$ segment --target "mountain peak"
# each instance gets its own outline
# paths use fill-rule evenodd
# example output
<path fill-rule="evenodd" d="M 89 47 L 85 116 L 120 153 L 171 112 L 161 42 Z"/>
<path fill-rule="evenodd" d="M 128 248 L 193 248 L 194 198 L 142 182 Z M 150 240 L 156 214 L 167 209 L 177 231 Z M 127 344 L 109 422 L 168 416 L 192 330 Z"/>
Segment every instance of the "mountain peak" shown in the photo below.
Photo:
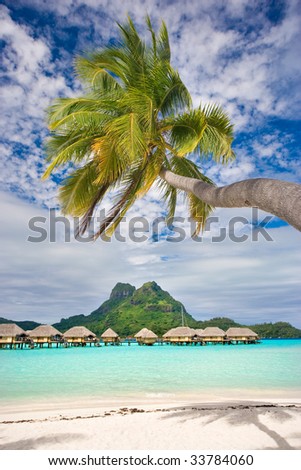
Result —
<path fill-rule="evenodd" d="M 209 326 L 217 326 L 224 330 L 236 326 L 245 326 L 224 317 L 216 317 L 210 320 L 198 321 L 188 314 L 183 304 L 172 297 L 169 292 L 165 291 L 154 281 L 144 283 L 138 290 L 129 283 L 117 283 L 111 292 L 110 299 L 106 300 L 99 308 L 87 316 L 81 315 L 72 316 L 54 325 L 59 330 L 63 332 L 74 326 L 85 326 L 99 336 L 107 329 L 111 328 L 123 337 L 131 336 L 143 328 L 147 327 L 161 337 L 169 329 L 180 326 L 183 312 L 186 325 L 193 328 L 205 328 Z M 261 325 L 254 325 L 254 331 L 262 337 L 280 337 L 301 338 L 301 331 L 284 322 L 273 324 L 268 323 Z M 5 322 L 5 319 L 0 319 L 0 323 Z M 23 329 L 32 329 L 25 328 L 18 322 Z"/>
<path fill-rule="evenodd" d="M 135 287 L 128 283 L 124 283 L 118 282 L 112 290 L 110 295 L 110 299 L 121 299 L 126 298 L 130 296 L 132 296 L 136 289 Z"/>
<path fill-rule="evenodd" d="M 162 288 L 154 281 L 150 281 L 145 283 L 144 283 L 139 290 L 144 291 L 153 291 L 155 292 L 162 291 Z"/>

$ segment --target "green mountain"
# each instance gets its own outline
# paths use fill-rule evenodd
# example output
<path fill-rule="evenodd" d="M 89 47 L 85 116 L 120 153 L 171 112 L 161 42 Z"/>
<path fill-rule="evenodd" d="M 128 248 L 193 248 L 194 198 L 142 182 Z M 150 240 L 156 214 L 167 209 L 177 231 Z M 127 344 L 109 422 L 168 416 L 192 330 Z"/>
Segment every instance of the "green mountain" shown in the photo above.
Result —
<path fill-rule="evenodd" d="M 138 289 L 129 284 L 117 283 L 113 289 L 109 299 L 89 315 L 78 315 L 63 319 L 54 326 L 63 332 L 73 326 L 84 325 L 100 336 L 105 329 L 112 327 L 121 337 L 133 335 L 143 327 L 147 327 L 160 336 L 169 329 L 181 325 L 182 321 L 182 307 L 185 325 L 196 328 L 205 328 L 209 326 L 217 326 L 225 330 L 231 327 L 245 326 L 225 317 L 218 317 L 205 321 L 198 321 L 188 314 L 183 305 L 153 281 L 145 283 Z M 301 331 L 288 323 L 279 322 L 274 324 L 270 323 L 255 325 L 251 328 L 261 337 L 301 338 Z"/>
<path fill-rule="evenodd" d="M 160 286 L 154 282 L 148 282 L 138 289 L 129 284 L 118 283 L 113 289 L 109 299 L 103 303 L 100 307 L 87 316 L 79 315 L 64 319 L 54 325 L 58 329 L 63 332 L 72 326 L 83 325 L 90 329 L 98 335 L 109 327 L 113 328 L 119 335 L 124 336 L 133 335 L 142 328 L 146 327 L 161 335 L 169 329 L 173 327 L 181 325 L 182 318 L 181 309 L 183 308 L 184 323 L 192 327 L 197 327 L 199 323 L 190 315 L 186 311 L 180 302 L 175 300 L 168 292 L 162 290 Z"/>
<path fill-rule="evenodd" d="M 247 326 L 238 323 L 229 318 L 219 317 L 204 321 L 197 321 L 188 313 L 183 305 L 153 281 L 145 283 L 138 289 L 128 283 L 117 283 L 113 289 L 109 298 L 98 308 L 88 315 L 78 315 L 63 319 L 54 325 L 58 330 L 64 332 L 73 326 L 83 325 L 90 329 L 99 336 L 108 328 L 112 328 L 122 337 L 131 336 L 144 327 L 151 329 L 161 337 L 168 329 L 182 325 L 182 309 L 185 325 L 195 328 L 204 328 L 210 326 L 217 326 L 225 330 L 231 327 Z M 301 338 L 301 330 L 294 327 L 290 324 L 285 322 L 250 325 L 252 329 L 262 338 Z M 0 323 L 16 323 L 25 330 L 33 329 L 41 323 L 29 321 L 16 321 L 0 318 Z"/>
<path fill-rule="evenodd" d="M 35 328 L 41 324 L 34 321 L 20 321 L 8 320 L 4 318 L 0 317 L 0 324 L 7 323 L 14 323 L 16 324 L 21 328 L 26 331 L 27 330 L 31 330 Z"/>

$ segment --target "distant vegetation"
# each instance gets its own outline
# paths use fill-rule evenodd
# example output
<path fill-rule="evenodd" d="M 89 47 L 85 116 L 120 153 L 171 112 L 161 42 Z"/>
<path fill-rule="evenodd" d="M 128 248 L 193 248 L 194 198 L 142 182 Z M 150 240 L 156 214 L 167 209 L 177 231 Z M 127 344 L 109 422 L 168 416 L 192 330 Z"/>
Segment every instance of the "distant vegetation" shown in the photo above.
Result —
<path fill-rule="evenodd" d="M 136 290 L 134 286 L 127 284 L 118 283 L 113 289 L 109 299 L 102 304 L 99 308 L 87 316 L 79 315 L 62 320 L 53 326 L 64 332 L 70 327 L 82 324 L 90 329 L 99 335 L 109 327 L 113 328 L 119 335 L 124 336 L 133 335 L 145 326 L 153 331 L 160 336 L 169 329 L 173 327 L 181 325 L 181 310 L 182 304 L 174 299 L 168 292 L 164 291 L 154 282 L 147 282 L 143 286 Z M 183 311 L 185 323 L 192 327 L 197 327 L 198 323 L 183 307 Z"/>
<path fill-rule="evenodd" d="M 58 329 L 63 332 L 73 326 L 82 325 L 86 326 L 98 335 L 109 327 L 113 328 L 119 335 L 124 336 L 133 335 L 144 326 L 150 329 L 160 336 L 164 334 L 168 329 L 175 327 L 180 326 L 182 321 L 181 308 L 183 308 L 184 323 L 192 328 L 204 328 L 210 326 L 217 326 L 225 330 L 231 327 L 248 326 L 242 325 L 226 317 L 218 317 L 205 321 L 197 321 L 191 315 L 187 313 L 185 308 L 180 302 L 175 300 L 169 293 L 161 289 L 156 282 L 148 282 L 138 289 L 128 284 L 118 283 L 113 289 L 109 299 L 103 303 L 100 307 L 87 316 L 79 315 L 64 319 L 54 325 Z M 285 338 L 301 338 L 301 331 L 288 323 L 283 322 L 273 323 L 252 326 L 252 328 L 260 337 Z"/>
<path fill-rule="evenodd" d="M 31 330 L 35 328 L 41 324 L 34 321 L 20 321 L 8 320 L 4 318 L 0 317 L 0 324 L 7 323 L 14 323 L 16 324 L 24 330 Z"/>
<path fill-rule="evenodd" d="M 260 337 L 265 338 L 301 338 L 301 330 L 294 327 L 289 323 L 285 322 L 277 322 L 275 323 L 271 323 L 257 324 L 251 327 Z"/>
<path fill-rule="evenodd" d="M 223 317 L 218 317 L 205 321 L 197 321 L 188 313 L 183 305 L 160 287 L 156 282 L 148 282 L 138 289 L 129 284 L 117 283 L 113 289 L 109 299 L 89 315 L 78 315 L 63 319 L 54 325 L 59 331 L 64 332 L 73 326 L 84 325 L 99 336 L 108 328 L 112 327 L 121 337 L 132 336 L 142 328 L 147 327 L 161 337 L 168 329 L 182 325 L 182 308 L 185 325 L 195 328 L 205 328 L 209 326 L 217 326 L 225 330 L 231 327 L 247 326 L 238 323 L 229 318 Z M 252 329 L 261 337 L 270 338 L 301 338 L 301 330 L 285 322 L 250 325 Z M 28 321 L 15 321 L 20 327 L 26 330 L 35 328 L 39 323 Z M 11 323 L 14 321 L 0 318 L 0 323 Z"/>

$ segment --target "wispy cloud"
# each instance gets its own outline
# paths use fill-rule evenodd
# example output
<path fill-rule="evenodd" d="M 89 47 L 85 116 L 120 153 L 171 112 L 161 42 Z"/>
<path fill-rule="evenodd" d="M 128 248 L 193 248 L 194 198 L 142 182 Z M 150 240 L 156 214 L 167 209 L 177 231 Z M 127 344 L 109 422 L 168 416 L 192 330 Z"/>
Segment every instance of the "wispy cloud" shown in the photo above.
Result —
<path fill-rule="evenodd" d="M 4 41 L 2 71 L 2 86 L 0 92 L 0 98 L 2 106 L 0 121 L 1 134 L 3 139 L 1 144 L 2 156 L 0 163 L 0 179 L 2 187 L 15 191 L 25 198 L 37 201 L 41 204 L 47 204 L 54 196 L 56 185 L 50 181 L 45 184 L 41 184 L 40 177 L 43 170 L 44 162 L 43 141 L 46 137 L 45 118 L 45 109 L 54 97 L 61 95 L 70 95 L 71 91 L 62 75 L 56 73 L 56 68 L 50 48 L 42 38 L 34 38 L 34 31 L 12 20 L 8 9 L 2 5 L 0 12 L 0 37 Z"/>
<path fill-rule="evenodd" d="M 145 32 L 144 17 L 148 12 L 157 26 L 162 18 L 166 21 L 170 35 L 173 62 L 192 94 L 196 105 L 210 100 L 221 103 L 231 116 L 236 129 L 237 160 L 227 167 L 201 162 L 207 173 L 220 185 L 246 178 L 261 176 L 278 177 L 293 181 L 301 181 L 299 124 L 301 67 L 299 58 L 301 2 L 294 0 L 277 2 L 236 0 L 177 0 L 150 0 L 146 3 L 142 0 L 61 0 L 57 2 L 42 0 L 4 1 L 0 9 L 0 34 L 3 60 L 0 97 L 1 103 L 0 188 L 18 195 L 23 201 L 3 193 L 2 214 L 8 225 L 2 224 L 1 265 L 4 316 L 53 320 L 75 313 L 87 313 L 107 297 L 109 291 L 117 281 L 129 281 L 137 285 L 152 278 L 185 303 L 190 312 L 201 317 L 225 313 L 238 319 L 249 321 L 260 319 L 289 319 L 297 323 L 300 298 L 296 279 L 300 278 L 299 234 L 286 226 L 272 231 L 277 242 L 235 245 L 227 241 L 214 246 L 207 237 L 202 245 L 188 240 L 178 245 L 164 242 L 137 244 L 26 244 L 27 220 L 43 207 L 56 207 L 57 180 L 51 179 L 42 183 L 40 179 L 45 163 L 43 144 L 47 135 L 44 110 L 56 96 L 69 96 L 80 92 L 80 87 L 74 78 L 72 66 L 73 56 L 88 49 L 104 46 L 117 35 L 116 21 L 124 21 L 128 13 L 133 17 L 141 33 Z M 137 202 L 130 215 L 146 216 L 151 220 L 164 213 L 157 190 L 153 189 L 146 198 Z M 185 203 L 180 203 L 177 215 L 186 215 Z M 216 211 L 223 218 L 229 218 L 234 211 Z"/>
<path fill-rule="evenodd" d="M 127 12 L 134 17 L 142 32 L 147 10 L 158 25 L 161 18 L 165 19 L 169 29 L 174 63 L 193 95 L 196 104 L 210 100 L 222 103 L 231 116 L 239 136 L 242 130 L 245 134 L 244 143 L 236 146 L 238 158 L 236 163 L 225 169 L 210 168 L 209 173 L 218 182 L 227 183 L 241 178 L 260 175 L 262 168 L 262 151 L 263 139 L 269 119 L 277 117 L 281 119 L 295 117 L 299 104 L 300 62 L 297 57 L 300 40 L 300 13 L 295 2 L 282 3 L 272 12 L 269 2 L 201 2 L 195 1 L 185 2 L 149 1 L 147 8 L 142 0 L 134 3 L 128 1 L 100 2 L 92 0 L 64 0 L 56 3 L 52 2 L 20 0 L 13 13 L 9 8 L 2 6 L 0 11 L 1 35 L 4 41 L 3 56 L 4 79 L 0 98 L 3 109 L 0 120 L 4 140 L 2 149 L 7 158 L 1 160 L 1 175 L 2 187 L 15 191 L 41 204 L 54 205 L 56 184 L 51 181 L 42 184 L 39 179 L 45 163 L 42 143 L 46 137 L 45 109 L 54 97 L 71 95 L 79 86 L 72 78 L 72 54 L 93 46 L 105 46 L 111 37 L 117 34 L 116 20 L 123 21 Z M 299 180 L 299 172 L 289 157 L 291 150 L 283 133 L 278 129 L 278 139 L 281 144 L 275 150 L 275 142 L 264 141 L 265 153 L 274 154 L 264 162 L 269 176 L 276 176 L 278 168 L 285 169 L 286 178 Z M 23 5 L 34 10 L 45 27 L 39 27 L 39 21 L 30 21 L 21 9 Z M 48 19 L 56 25 L 50 29 L 46 14 L 51 15 Z"/>
<path fill-rule="evenodd" d="M 243 322 L 288 320 L 301 327 L 299 307 L 301 301 L 299 283 L 301 274 L 300 235 L 293 229 L 287 226 L 269 231 L 275 241 L 269 243 L 260 235 L 258 243 L 250 240 L 243 243 L 233 243 L 228 237 L 223 243 L 213 243 L 208 237 L 201 242 L 194 242 L 188 239 L 179 243 L 163 242 L 142 244 L 111 242 L 79 243 L 71 240 L 71 243 L 58 242 L 28 243 L 27 237 L 34 234 L 28 228 L 28 220 L 35 215 L 49 217 L 48 212 L 19 201 L 15 196 L 2 193 L 0 207 L 2 222 L 0 229 L 1 242 L 0 249 L 1 267 L 0 274 L 1 316 L 20 320 L 30 318 L 39 321 L 52 322 L 74 314 L 87 314 L 107 299 L 110 291 L 117 281 L 129 282 L 139 287 L 145 281 L 154 280 L 176 298 L 184 303 L 189 312 L 199 319 L 206 319 L 219 315 L 225 315 Z M 218 211 L 221 225 L 226 226 L 230 217 L 239 214 L 251 218 L 248 209 L 243 212 L 231 209 L 231 211 Z"/>

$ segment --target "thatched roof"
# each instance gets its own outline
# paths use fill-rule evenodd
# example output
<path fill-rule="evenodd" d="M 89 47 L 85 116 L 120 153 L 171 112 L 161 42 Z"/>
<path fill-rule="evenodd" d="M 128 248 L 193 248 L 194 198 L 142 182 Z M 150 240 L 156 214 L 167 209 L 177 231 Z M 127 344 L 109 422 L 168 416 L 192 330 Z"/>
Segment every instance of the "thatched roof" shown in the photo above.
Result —
<path fill-rule="evenodd" d="M 142 328 L 139 332 L 134 335 L 135 338 L 140 338 L 144 335 L 149 331 L 151 331 L 146 328 Z"/>
<path fill-rule="evenodd" d="M 96 337 L 96 335 L 84 326 L 75 326 L 66 331 L 63 335 L 66 338 L 72 338 L 79 337 L 83 338 L 91 336 Z"/>
<path fill-rule="evenodd" d="M 118 338 L 118 334 L 113 330 L 110 328 L 108 328 L 101 336 L 101 338 Z"/>
<path fill-rule="evenodd" d="M 248 337 L 258 337 L 258 335 L 253 331 L 249 328 L 243 328 L 237 327 L 239 328 L 230 328 L 226 331 L 226 335 L 229 337 L 239 337 L 243 336 Z"/>
<path fill-rule="evenodd" d="M 50 325 L 40 325 L 28 333 L 30 337 L 48 337 L 55 336 L 59 335 L 62 336 L 62 332 L 61 334 L 57 329 Z"/>
<path fill-rule="evenodd" d="M 152 339 L 157 339 L 158 337 L 154 332 L 146 328 L 144 328 L 141 330 L 135 335 L 135 337 L 140 339 L 144 339 L 148 338 L 149 339 L 154 338 Z M 139 336 L 136 336 L 138 335 L 139 333 Z"/>
<path fill-rule="evenodd" d="M 156 339 L 159 337 L 151 330 L 149 330 L 140 338 L 144 339 L 148 338 L 149 339 L 154 338 L 152 339 Z"/>
<path fill-rule="evenodd" d="M 182 327 L 173 328 L 167 332 L 163 335 L 163 338 L 176 337 L 192 337 L 196 335 L 196 331 L 193 329 L 189 327 L 184 327 L 180 326 Z"/>
<path fill-rule="evenodd" d="M 196 334 L 199 336 L 203 333 L 204 330 L 202 329 L 195 329 Z"/>
<path fill-rule="evenodd" d="M 6 323 L 4 324 L 0 324 L 0 336 L 9 337 L 14 337 L 18 335 L 24 335 L 26 334 L 24 330 L 17 325 L 13 323 Z"/>
<path fill-rule="evenodd" d="M 205 337 L 217 337 L 224 336 L 227 334 L 223 330 L 217 327 L 208 327 L 203 330 L 203 332 L 198 336 Z"/>

